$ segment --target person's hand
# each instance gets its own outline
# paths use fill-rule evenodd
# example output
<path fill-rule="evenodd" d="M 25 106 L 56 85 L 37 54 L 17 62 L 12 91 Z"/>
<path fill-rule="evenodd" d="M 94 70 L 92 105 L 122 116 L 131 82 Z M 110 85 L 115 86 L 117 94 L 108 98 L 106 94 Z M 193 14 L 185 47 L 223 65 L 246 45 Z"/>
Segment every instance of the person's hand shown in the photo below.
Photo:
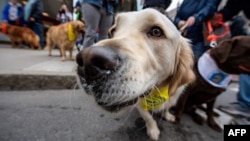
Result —
<path fill-rule="evenodd" d="M 219 23 L 223 21 L 223 17 L 222 14 L 218 13 L 217 13 L 213 15 L 210 19 L 212 26 L 216 27 L 216 25 L 217 27 Z"/>
<path fill-rule="evenodd" d="M 178 27 L 181 28 L 186 24 L 186 21 L 182 20 L 180 22 L 179 20 Z"/>
<path fill-rule="evenodd" d="M 195 22 L 196 21 L 194 16 L 192 16 L 188 18 L 187 21 L 188 27 L 193 26 Z"/>
<path fill-rule="evenodd" d="M 31 17 L 30 18 L 30 22 L 34 22 L 35 20 L 35 18 Z"/>

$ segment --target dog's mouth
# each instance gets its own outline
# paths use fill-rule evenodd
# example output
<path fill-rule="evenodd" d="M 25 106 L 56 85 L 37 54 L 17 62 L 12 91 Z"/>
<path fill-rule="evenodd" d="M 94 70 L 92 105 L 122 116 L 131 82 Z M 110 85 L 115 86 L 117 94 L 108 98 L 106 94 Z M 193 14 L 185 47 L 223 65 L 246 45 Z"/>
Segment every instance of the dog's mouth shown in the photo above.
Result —
<path fill-rule="evenodd" d="M 104 93 L 99 93 L 100 91 L 99 87 L 100 88 L 101 87 L 105 89 L 99 82 L 98 85 L 95 86 L 95 84 L 88 84 L 85 79 L 81 74 L 77 74 L 80 76 L 81 83 L 87 94 L 94 96 L 96 103 L 105 110 L 111 112 L 116 112 L 121 111 L 121 110 L 134 105 L 138 102 L 139 99 L 145 97 L 151 93 L 152 89 L 150 89 L 141 94 L 140 93 L 137 97 L 130 99 L 129 99 L 125 101 L 115 102 L 114 101 L 116 100 L 111 101 L 107 102 L 102 101 L 101 99 L 101 95 L 109 95 L 109 93 L 105 93 L 106 92 L 102 91 Z M 124 94 L 119 94 L 120 96 L 127 93 L 122 93 Z M 113 104 L 112 102 L 114 102 Z"/>
<path fill-rule="evenodd" d="M 133 99 L 125 102 L 111 105 L 106 104 L 108 103 L 97 102 L 98 105 L 102 107 L 106 110 L 110 112 L 117 112 L 127 107 L 132 106 L 137 103 L 138 99 L 141 98 L 142 98 L 150 94 L 151 90 L 148 90 L 136 98 Z"/>
<path fill-rule="evenodd" d="M 153 83 L 146 83 L 145 78 L 139 75 L 133 75 L 139 72 L 137 69 L 131 69 L 133 65 L 132 65 L 121 55 L 115 50 L 112 48 L 106 47 L 93 46 L 86 48 L 77 55 L 77 59 L 78 67 L 77 71 L 80 78 L 81 83 L 86 92 L 94 97 L 98 105 L 102 107 L 106 110 L 111 112 L 115 112 L 120 110 L 126 107 L 134 105 L 138 100 L 141 97 L 148 95 L 151 91 Z"/>
<path fill-rule="evenodd" d="M 136 102 L 137 104 L 138 98 L 136 98 L 131 100 L 130 100 L 126 102 L 112 105 L 106 104 L 108 103 L 97 102 L 97 104 L 106 110 L 110 112 L 117 112 L 126 107 L 134 105 Z"/>

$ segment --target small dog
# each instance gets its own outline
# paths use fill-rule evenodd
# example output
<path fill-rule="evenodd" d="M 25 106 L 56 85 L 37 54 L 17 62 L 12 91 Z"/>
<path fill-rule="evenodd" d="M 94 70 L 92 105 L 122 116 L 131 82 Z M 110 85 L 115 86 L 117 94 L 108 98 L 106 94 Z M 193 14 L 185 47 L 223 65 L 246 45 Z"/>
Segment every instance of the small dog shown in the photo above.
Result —
<path fill-rule="evenodd" d="M 187 39 L 181 36 L 176 28 L 168 18 L 156 10 L 152 9 L 147 9 L 134 12 L 121 13 L 116 16 L 115 24 L 111 27 L 110 32 L 111 38 L 98 42 L 93 46 L 85 48 L 77 55 L 78 70 L 78 74 L 82 84 L 86 92 L 94 96 L 98 105 L 111 112 L 119 111 L 125 107 L 135 105 L 146 123 L 147 133 L 152 140 L 159 140 L 160 131 L 153 117 L 150 113 L 155 112 L 163 112 L 164 118 L 173 121 L 174 116 L 170 114 L 168 110 L 177 100 L 180 94 L 187 84 L 194 80 L 195 76 L 192 70 L 193 60 L 193 54 Z"/>
<path fill-rule="evenodd" d="M 24 41 L 28 44 L 29 44 L 32 49 L 39 48 L 37 49 L 41 49 L 41 47 L 39 43 L 39 36 L 29 28 L 28 27 L 24 27 L 12 25 L 5 23 L 3 24 L 1 24 L 0 29 L 1 32 L 5 34 L 9 37 L 11 42 L 11 45 L 14 49 L 15 45 L 15 42 L 17 42 L 19 47 L 21 48 L 22 46 L 22 42 Z"/>
<path fill-rule="evenodd" d="M 195 112 L 196 108 L 201 107 L 202 103 L 207 105 L 205 111 L 207 115 L 207 122 L 210 127 L 215 130 L 220 132 L 222 130 L 219 125 L 215 122 L 213 117 L 214 115 L 213 109 L 216 98 L 219 95 L 224 91 L 225 91 L 228 85 L 231 81 L 231 74 L 239 74 L 243 73 L 250 74 L 250 56 L 249 58 L 250 50 L 250 37 L 244 36 L 239 36 L 231 39 L 227 39 L 222 42 L 217 46 L 211 49 L 207 52 L 202 55 L 196 62 L 194 67 L 194 71 L 196 75 L 196 80 L 192 83 L 188 85 L 186 89 L 181 95 L 175 107 L 174 107 L 176 119 L 176 123 L 180 123 L 181 114 L 185 111 L 189 113 L 192 116 L 193 120 L 199 124 L 203 124 L 203 118 Z"/>
<path fill-rule="evenodd" d="M 47 32 L 46 42 L 46 46 L 45 48 L 49 50 L 49 56 L 51 56 L 52 49 L 57 45 L 59 47 L 61 55 L 61 60 L 64 61 L 65 61 L 66 57 L 66 50 L 69 50 L 70 54 L 70 59 L 73 60 L 74 60 L 73 55 L 72 57 L 75 42 L 80 35 L 81 33 L 85 33 L 85 26 L 84 22 L 78 21 L 71 21 L 73 22 L 69 22 L 62 24 L 54 26 L 51 26 Z"/>

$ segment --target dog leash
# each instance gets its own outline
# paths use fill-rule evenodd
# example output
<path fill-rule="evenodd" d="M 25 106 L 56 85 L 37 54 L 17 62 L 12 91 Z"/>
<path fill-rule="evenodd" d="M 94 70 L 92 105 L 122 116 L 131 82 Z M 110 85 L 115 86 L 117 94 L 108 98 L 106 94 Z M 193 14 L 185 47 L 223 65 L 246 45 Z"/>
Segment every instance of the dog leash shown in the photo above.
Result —
<path fill-rule="evenodd" d="M 79 46 L 79 44 L 81 44 L 83 43 L 83 40 L 84 36 L 81 32 L 81 39 L 77 39 L 76 43 L 75 44 L 78 51 L 79 53 L 81 50 Z M 79 42 L 80 42 L 80 43 L 79 43 Z"/>
<path fill-rule="evenodd" d="M 212 25 L 212 21 L 211 20 L 207 21 L 206 25 L 207 27 L 208 32 L 207 30 L 207 32 L 208 34 L 206 38 L 208 42 L 210 42 L 209 46 L 212 47 L 218 46 L 217 45 L 217 43 L 218 39 L 225 38 L 230 32 L 229 26 L 224 23 L 222 19 L 223 18 L 221 14 L 217 14 L 218 18 L 216 25 L 216 27 L 220 27 L 220 26 L 224 28 L 225 30 L 225 32 L 219 35 L 217 35 L 214 33 L 212 32 L 215 30 Z"/>
<path fill-rule="evenodd" d="M 187 32 L 188 23 L 185 23 L 179 30 L 179 31 L 181 35 L 186 36 Z"/>

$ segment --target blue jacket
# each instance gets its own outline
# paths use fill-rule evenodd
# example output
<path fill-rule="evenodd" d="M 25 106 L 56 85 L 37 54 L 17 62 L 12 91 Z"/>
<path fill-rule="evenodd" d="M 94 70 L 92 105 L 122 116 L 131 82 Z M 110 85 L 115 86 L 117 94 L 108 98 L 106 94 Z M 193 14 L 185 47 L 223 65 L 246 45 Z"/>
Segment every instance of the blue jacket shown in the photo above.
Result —
<path fill-rule="evenodd" d="M 88 3 L 93 5 L 99 8 L 103 7 L 103 1 L 105 0 L 83 0 L 83 3 Z M 114 0 L 114 2 L 107 2 L 107 13 L 112 14 L 114 14 L 114 8 L 115 4 L 117 4 L 119 0 Z M 111 0 L 106 0 L 109 1 Z"/>
<path fill-rule="evenodd" d="M 184 0 L 179 9 L 174 20 L 174 24 L 178 27 L 178 24 L 180 20 L 187 20 L 190 16 L 194 16 L 196 20 L 194 25 L 191 27 L 189 27 L 189 31 L 187 37 L 191 39 L 192 39 L 193 42 L 196 42 L 203 41 L 203 23 L 211 17 L 217 10 L 217 8 L 220 2 L 220 0 Z"/>
<path fill-rule="evenodd" d="M 35 0 L 35 1 L 31 6 L 29 18 L 32 17 L 35 19 L 35 22 L 42 23 L 42 14 L 44 10 L 44 8 L 42 0 Z"/>
<path fill-rule="evenodd" d="M 18 21 L 21 25 L 23 22 L 23 11 L 24 13 L 23 6 L 21 4 L 17 4 L 17 19 L 16 19 L 13 21 L 12 19 L 11 21 L 10 14 L 10 9 L 13 4 L 10 2 L 8 3 L 7 3 L 3 9 L 2 14 L 2 19 L 8 22 L 8 23 L 13 22 L 15 21 L 18 20 Z"/>

